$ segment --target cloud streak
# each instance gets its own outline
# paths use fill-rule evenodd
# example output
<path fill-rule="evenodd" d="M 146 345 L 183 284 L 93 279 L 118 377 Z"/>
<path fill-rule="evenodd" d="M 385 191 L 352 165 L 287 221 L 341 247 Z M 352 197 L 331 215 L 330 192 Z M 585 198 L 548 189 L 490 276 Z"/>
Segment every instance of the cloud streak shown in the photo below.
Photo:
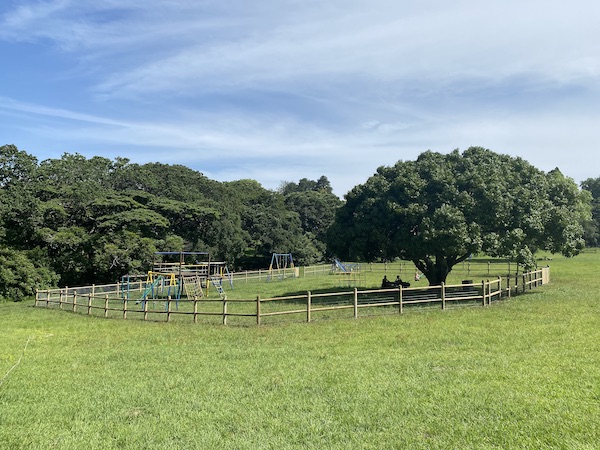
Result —
<path fill-rule="evenodd" d="M 220 179 L 252 176 L 271 188 L 284 179 L 328 175 L 340 195 L 365 179 L 380 165 L 414 157 L 426 149 L 444 151 L 476 144 L 518 155 L 543 168 L 558 166 L 576 179 L 597 175 L 586 162 L 599 163 L 589 151 L 600 144 L 596 128 L 600 67 L 600 31 L 596 23 L 600 6 L 586 1 L 494 1 L 484 3 L 466 0 L 449 3 L 436 0 L 397 2 L 385 0 L 363 1 L 267 0 L 256 5 L 239 0 L 190 2 L 161 0 L 120 2 L 115 0 L 24 0 L 14 7 L 0 5 L 0 46 L 36 51 L 49 61 L 44 67 L 26 55 L 14 64 L 27 76 L 28 90 L 8 80 L 0 85 L 1 133 L 34 148 L 61 148 L 91 154 L 105 152 L 138 160 L 163 159 L 193 166 Z"/>

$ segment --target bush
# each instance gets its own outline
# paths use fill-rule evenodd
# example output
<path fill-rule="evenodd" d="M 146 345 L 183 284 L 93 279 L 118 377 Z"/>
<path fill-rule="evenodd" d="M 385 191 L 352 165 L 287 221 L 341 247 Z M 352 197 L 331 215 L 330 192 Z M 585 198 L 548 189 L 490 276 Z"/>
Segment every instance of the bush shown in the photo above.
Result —
<path fill-rule="evenodd" d="M 58 280 L 58 275 L 48 268 L 43 266 L 37 265 L 29 259 L 26 252 L 12 250 L 7 248 L 0 248 L 0 299 L 5 300 L 21 301 L 25 298 L 35 295 L 36 289 L 55 286 Z"/>

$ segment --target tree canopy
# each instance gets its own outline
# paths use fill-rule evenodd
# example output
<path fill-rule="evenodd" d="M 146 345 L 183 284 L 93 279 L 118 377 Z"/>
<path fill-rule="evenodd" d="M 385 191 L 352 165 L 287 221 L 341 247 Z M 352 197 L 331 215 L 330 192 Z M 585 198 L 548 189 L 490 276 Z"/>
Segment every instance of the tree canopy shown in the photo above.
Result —
<path fill-rule="evenodd" d="M 289 186 L 302 186 L 286 193 L 265 189 L 257 181 L 220 182 L 208 179 L 202 173 L 183 166 L 157 163 L 133 164 L 124 158 L 109 159 L 101 157 L 87 158 L 79 154 L 65 154 L 60 158 L 41 161 L 12 145 L 0 146 L 0 247 L 5 263 L 0 282 L 0 294 L 19 298 L 32 293 L 30 280 L 38 280 L 41 288 L 46 283 L 74 286 L 84 284 L 114 282 L 124 274 L 146 272 L 150 267 L 155 251 L 209 251 L 213 260 L 225 260 L 231 269 L 267 267 L 273 253 L 293 253 L 297 263 L 308 264 L 325 261 L 324 231 L 332 220 L 340 200 L 332 194 L 327 178 L 323 176 L 317 181 L 302 179 L 298 183 L 288 182 Z M 302 196 L 317 196 L 307 201 Z"/>
<path fill-rule="evenodd" d="M 334 195 L 326 176 L 313 180 L 284 181 L 277 190 L 266 189 L 254 180 L 219 182 L 185 166 L 157 163 L 135 164 L 124 158 L 111 159 L 66 153 L 60 158 L 41 161 L 12 145 L 0 146 L 0 255 L 2 262 L 0 297 L 18 299 L 48 285 L 72 286 L 116 281 L 122 275 L 148 271 L 155 251 L 209 251 L 212 259 L 225 261 L 232 270 L 267 267 L 273 253 L 292 253 L 298 265 L 324 262 L 334 255 L 347 260 L 390 260 L 398 257 L 413 261 L 433 285 L 445 280 L 451 268 L 475 252 L 507 257 L 528 267 L 534 264 L 534 254 L 539 248 L 574 256 L 582 247 L 583 224 L 586 228 L 586 239 L 597 236 L 597 223 L 591 220 L 590 203 L 593 197 L 596 222 L 600 189 L 598 180 L 586 180 L 581 191 L 572 180 L 562 175 L 558 169 L 544 173 L 523 160 L 476 147 L 444 154 L 427 151 L 415 161 L 401 161 L 390 167 L 380 167 L 370 179 L 349 191 L 344 202 Z"/>
<path fill-rule="evenodd" d="M 596 247 L 600 244 L 600 177 L 598 178 L 588 178 L 581 183 L 581 187 L 583 190 L 588 192 L 591 197 L 591 219 L 583 224 L 585 229 L 584 235 L 587 246 Z"/>
<path fill-rule="evenodd" d="M 557 168 L 546 174 L 522 159 L 496 153 L 480 147 L 472 147 L 461 153 L 457 149 L 447 155 L 429 151 L 420 155 L 416 161 L 400 161 L 391 167 L 379 167 L 376 173 L 363 184 L 357 186 L 346 195 L 346 204 L 339 209 L 334 223 L 327 233 L 330 249 L 342 258 L 368 260 L 402 258 L 412 261 L 433 285 L 444 281 L 453 267 L 475 253 L 483 252 L 512 259 L 528 267 L 535 265 L 534 253 L 541 248 L 573 257 L 583 246 L 582 223 L 590 212 L 586 207 L 588 199 L 571 179 L 564 177 Z"/>

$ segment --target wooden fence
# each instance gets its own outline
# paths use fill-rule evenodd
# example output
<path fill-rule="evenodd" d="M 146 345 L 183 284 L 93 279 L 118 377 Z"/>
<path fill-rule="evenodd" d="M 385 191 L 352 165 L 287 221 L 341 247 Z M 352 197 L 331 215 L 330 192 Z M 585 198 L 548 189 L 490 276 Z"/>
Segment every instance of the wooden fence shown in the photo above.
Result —
<path fill-rule="evenodd" d="M 344 317 L 357 318 L 361 315 L 368 315 L 388 313 L 403 313 L 405 307 L 437 307 L 444 309 L 453 305 L 476 305 L 487 306 L 504 298 L 520 294 L 549 282 L 549 267 L 530 272 L 487 280 L 478 283 L 464 282 L 459 285 L 445 285 L 422 287 L 360 290 L 356 288 L 340 292 L 314 293 L 284 297 L 245 299 L 210 299 L 206 298 L 174 299 L 168 296 L 162 299 L 134 300 L 125 297 L 112 285 L 46 290 L 39 290 L 36 294 L 35 307 L 54 307 L 94 316 L 128 319 L 133 317 L 143 320 L 164 320 L 169 322 L 175 318 L 190 318 L 196 324 L 200 317 L 213 318 L 212 322 L 228 324 L 229 320 L 235 318 L 259 325 L 274 317 L 287 317 L 291 320 L 310 322 L 317 315 L 329 314 L 327 318 Z"/>

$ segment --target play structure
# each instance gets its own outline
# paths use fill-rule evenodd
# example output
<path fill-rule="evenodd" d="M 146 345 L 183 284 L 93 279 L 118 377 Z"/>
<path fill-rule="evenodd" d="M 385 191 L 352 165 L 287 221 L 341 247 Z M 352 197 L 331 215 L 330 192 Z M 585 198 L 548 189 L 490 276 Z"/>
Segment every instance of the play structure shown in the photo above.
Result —
<path fill-rule="evenodd" d="M 345 263 L 336 258 L 332 262 L 331 273 L 338 277 L 337 285 L 340 286 L 357 287 L 361 282 L 361 269 L 360 264 L 354 263 Z"/>
<path fill-rule="evenodd" d="M 299 273 L 298 269 L 294 267 L 293 257 L 291 253 L 273 253 L 271 261 L 269 268 L 269 273 L 267 277 L 267 281 L 271 281 L 275 277 L 280 280 L 282 280 L 289 276 L 294 277 L 298 277 Z"/>
<path fill-rule="evenodd" d="M 341 273 L 355 272 L 360 271 L 360 264 L 354 263 L 344 263 L 339 260 L 340 259 L 335 258 L 333 263 L 332 270 L 335 272 L 343 272 Z"/>
<path fill-rule="evenodd" d="M 223 279 L 228 278 L 231 288 L 233 288 L 233 280 L 225 262 L 212 261 L 208 252 L 155 252 L 152 269 L 146 275 L 127 275 L 121 278 L 122 298 L 133 299 L 139 294 L 138 302 L 143 303 L 148 300 L 155 300 L 163 298 L 171 298 L 177 301 L 182 298 L 190 299 L 207 297 L 212 286 L 222 300 L 226 297 L 223 287 Z"/>

